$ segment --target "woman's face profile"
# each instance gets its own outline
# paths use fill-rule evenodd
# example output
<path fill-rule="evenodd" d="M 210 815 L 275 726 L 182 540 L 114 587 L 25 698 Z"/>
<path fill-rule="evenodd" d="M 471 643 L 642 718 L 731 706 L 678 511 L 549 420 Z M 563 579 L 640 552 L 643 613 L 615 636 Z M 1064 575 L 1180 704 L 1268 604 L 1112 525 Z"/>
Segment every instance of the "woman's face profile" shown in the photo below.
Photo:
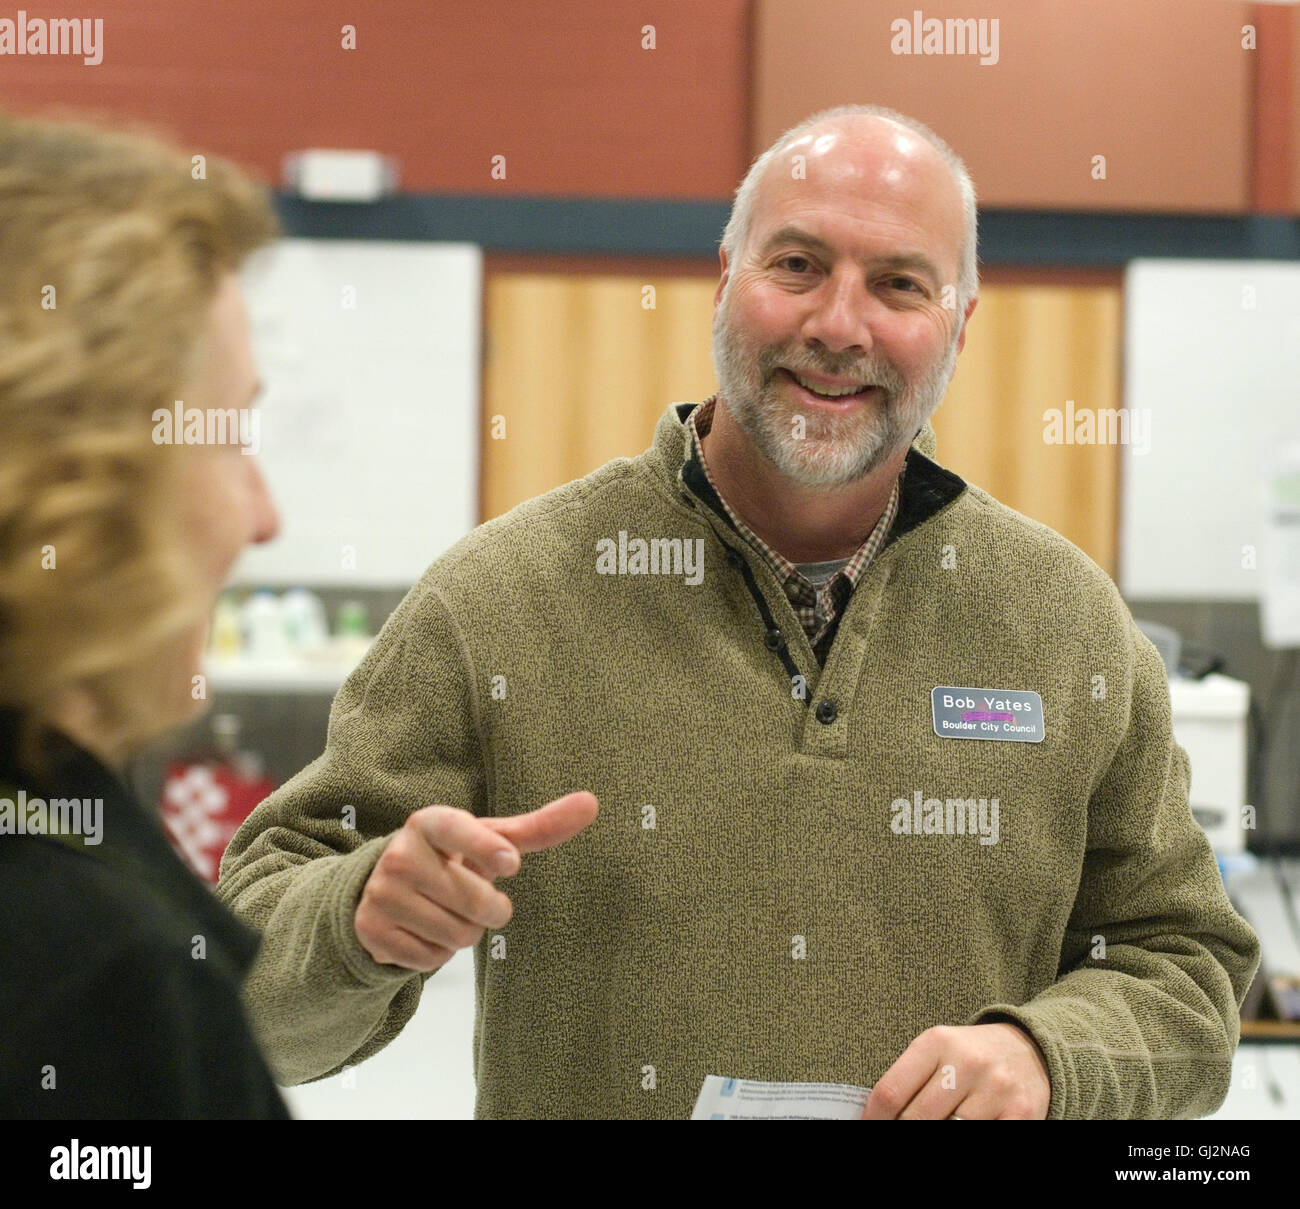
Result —
<path fill-rule="evenodd" d="M 247 308 L 236 273 L 226 272 L 212 304 L 206 332 L 207 348 L 203 368 L 183 401 L 187 415 L 191 408 L 239 413 L 241 423 L 224 426 L 224 440 L 186 446 L 170 451 L 184 459 L 181 488 L 187 544 L 203 581 L 198 585 L 211 605 L 216 601 L 240 552 L 249 544 L 269 541 L 279 533 L 279 517 L 253 451 L 257 442 L 243 443 L 249 432 L 260 433 L 260 424 L 248 424 L 261 388 L 252 351 Z M 207 639 L 208 625 L 205 620 L 193 636 L 191 667 L 198 669 Z"/>
<path fill-rule="evenodd" d="M 241 423 L 223 426 L 225 440 L 186 447 L 194 455 L 186 484 L 191 535 L 209 555 L 207 562 L 214 601 L 237 557 L 247 544 L 270 541 L 279 532 L 279 517 L 255 457 L 257 442 L 243 443 L 250 430 L 260 434 L 260 424 L 250 424 L 261 389 L 250 340 L 247 308 L 237 275 L 226 272 L 210 309 L 207 332 L 208 350 L 204 371 L 192 395 L 184 400 L 187 412 L 192 407 L 238 413 Z"/>

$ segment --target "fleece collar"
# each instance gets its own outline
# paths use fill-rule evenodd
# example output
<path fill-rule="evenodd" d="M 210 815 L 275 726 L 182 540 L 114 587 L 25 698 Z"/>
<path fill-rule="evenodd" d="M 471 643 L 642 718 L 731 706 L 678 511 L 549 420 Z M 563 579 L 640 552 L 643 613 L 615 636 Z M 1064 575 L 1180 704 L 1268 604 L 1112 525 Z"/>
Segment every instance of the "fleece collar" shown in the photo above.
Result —
<path fill-rule="evenodd" d="M 964 480 L 931 460 L 937 444 L 933 428 L 927 420 L 908 451 L 898 514 L 885 543 L 886 547 L 922 524 L 957 498 L 967 488 Z M 658 422 L 651 451 L 651 461 L 668 486 L 678 491 L 688 489 L 722 516 L 728 527 L 734 529 L 691 449 L 686 421 L 697 402 L 672 403 Z"/>

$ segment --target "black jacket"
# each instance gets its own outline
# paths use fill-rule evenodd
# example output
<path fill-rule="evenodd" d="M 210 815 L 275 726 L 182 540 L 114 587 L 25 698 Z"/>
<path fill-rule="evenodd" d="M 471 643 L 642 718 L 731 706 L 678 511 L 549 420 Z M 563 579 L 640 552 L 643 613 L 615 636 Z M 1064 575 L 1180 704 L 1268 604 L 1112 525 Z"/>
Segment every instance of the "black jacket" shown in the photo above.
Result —
<path fill-rule="evenodd" d="M 143 809 L 113 773 L 85 751 L 61 739 L 51 774 L 38 780 L 23 773 L 14 754 L 18 715 L 0 708 L 0 829 L 0 910 L 0 1119 L 288 1119 L 287 1109 L 250 1031 L 240 999 L 240 985 L 257 951 L 260 936 L 235 918 L 174 853 L 157 815 Z M 13 834 L 19 788 L 31 798 L 102 799 L 102 841 L 88 846 L 80 836 Z"/>

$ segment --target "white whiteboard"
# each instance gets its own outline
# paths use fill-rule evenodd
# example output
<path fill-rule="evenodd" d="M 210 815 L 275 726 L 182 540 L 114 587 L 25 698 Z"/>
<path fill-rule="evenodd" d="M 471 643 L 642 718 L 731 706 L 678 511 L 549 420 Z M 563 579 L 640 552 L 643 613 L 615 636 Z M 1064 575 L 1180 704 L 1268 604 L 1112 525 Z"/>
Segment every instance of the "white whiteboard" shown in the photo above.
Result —
<path fill-rule="evenodd" d="M 406 586 L 477 522 L 477 469 L 479 461 L 481 250 L 474 245 L 289 239 L 258 255 L 243 275 L 258 366 L 266 388 L 257 405 L 261 412 L 261 467 L 280 512 L 281 535 L 271 543 L 244 551 L 232 580 L 245 585 Z"/>
<path fill-rule="evenodd" d="M 1128 267 L 1125 288 L 1125 407 L 1150 410 L 1150 452 L 1122 445 L 1122 481 L 1120 587 L 1128 597 L 1212 600 L 1257 600 L 1266 586 L 1265 482 L 1274 453 L 1286 442 L 1300 440 L 1300 264 L 1293 262 L 1134 260 Z M 1243 548 L 1252 545 L 1259 554 L 1255 570 L 1243 565 Z"/>

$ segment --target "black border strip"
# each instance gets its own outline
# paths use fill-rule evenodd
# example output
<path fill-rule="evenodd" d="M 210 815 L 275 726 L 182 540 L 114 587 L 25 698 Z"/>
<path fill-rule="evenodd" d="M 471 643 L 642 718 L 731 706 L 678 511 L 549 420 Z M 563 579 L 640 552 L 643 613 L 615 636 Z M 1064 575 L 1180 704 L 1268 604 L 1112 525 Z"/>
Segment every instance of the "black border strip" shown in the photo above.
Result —
<path fill-rule="evenodd" d="M 313 202 L 279 192 L 275 202 L 287 232 L 292 236 L 327 239 L 426 240 L 475 243 L 491 251 L 563 254 L 714 257 L 728 214 L 728 202 L 520 197 L 403 193 L 374 203 Z M 1300 217 L 1251 215 L 1227 216 L 989 210 L 980 213 L 980 261 L 988 266 L 1051 265 L 1115 267 L 1138 257 L 1300 260 Z"/>

